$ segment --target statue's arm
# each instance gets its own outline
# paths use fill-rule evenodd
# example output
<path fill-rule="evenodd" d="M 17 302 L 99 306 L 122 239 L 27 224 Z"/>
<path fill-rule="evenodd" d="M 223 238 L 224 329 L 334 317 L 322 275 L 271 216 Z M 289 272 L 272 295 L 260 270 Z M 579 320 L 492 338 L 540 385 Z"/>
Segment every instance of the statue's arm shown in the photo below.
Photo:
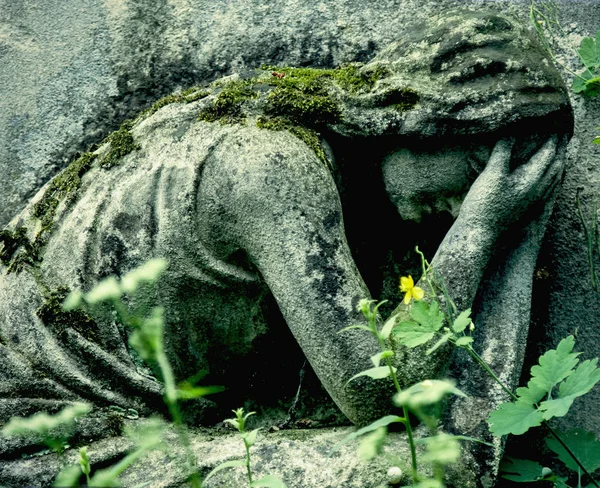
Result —
<path fill-rule="evenodd" d="M 552 194 L 562 174 L 564 164 L 556 159 L 557 141 L 551 137 L 529 161 L 511 172 L 509 168 L 512 146 L 508 140 L 498 142 L 485 169 L 471 187 L 461 207 L 458 217 L 444 238 L 432 260 L 432 266 L 445 285 L 449 295 L 457 305 L 458 311 L 471 307 L 492 259 L 499 254 L 501 248 L 515 248 L 521 245 L 522 231 L 510 231 L 512 224 L 523 222 L 523 226 L 527 225 L 524 218 L 537 218 L 530 210 L 539 203 L 541 217 L 547 218 L 544 203 Z M 448 350 L 440 349 L 434 354 L 427 356 L 425 352 L 429 345 L 410 350 L 401 347 L 396 349 L 396 358 L 400 379 L 405 387 L 425 378 L 438 376 L 443 373 L 448 360 Z M 394 313 L 398 315 L 398 320 L 410 320 L 406 306 L 400 305 Z M 425 299 L 432 299 L 432 291 L 421 279 L 418 284 L 425 292 Z M 512 281 L 504 279 L 502 286 L 511 286 Z M 497 292 L 496 296 L 504 296 L 502 292 Z M 536 254 L 529 253 L 535 261 Z"/>
<path fill-rule="evenodd" d="M 358 372 L 373 367 L 368 358 L 378 352 L 377 341 L 364 331 L 353 330 L 339 334 L 344 327 L 364 322 L 355 308 L 359 300 L 370 296 L 355 264 L 346 241 L 339 197 L 333 180 L 326 166 L 302 143 L 288 134 L 263 131 L 237 148 L 236 156 L 215 157 L 204 169 L 199 194 L 202 222 L 210 221 L 211 233 L 221 239 L 224 247 L 243 250 L 267 283 L 288 325 L 324 386 L 343 412 L 355 423 L 364 423 L 386 411 L 392 394 L 391 383 L 364 378 L 345 386 L 346 382 Z"/>
<path fill-rule="evenodd" d="M 550 197 L 562 174 L 563 166 L 561 162 L 556 160 L 557 141 L 555 137 L 548 140 L 528 162 L 510 172 L 509 163 L 511 157 L 512 143 L 504 140 L 499 141 L 494 148 L 487 166 L 471 187 L 461 207 L 458 217 L 439 247 L 432 261 L 433 268 L 442 276 L 450 295 L 455 301 L 460 309 L 471 307 L 482 278 L 491 259 L 502 247 L 519 245 L 519 232 L 513 232 L 515 238 L 511 239 L 510 228 L 526 214 L 531 218 L 530 211 L 535 204 L 542 203 Z"/>

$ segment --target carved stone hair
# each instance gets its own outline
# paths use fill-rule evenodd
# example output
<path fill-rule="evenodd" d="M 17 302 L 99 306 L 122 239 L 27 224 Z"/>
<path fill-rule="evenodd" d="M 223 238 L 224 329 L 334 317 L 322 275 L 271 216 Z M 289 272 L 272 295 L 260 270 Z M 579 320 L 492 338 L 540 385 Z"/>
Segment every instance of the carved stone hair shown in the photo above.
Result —
<path fill-rule="evenodd" d="M 343 96 L 343 122 L 333 129 L 346 135 L 389 135 L 396 134 L 419 137 L 473 135 L 509 130 L 518 130 L 516 125 L 527 123 L 528 128 L 535 127 L 538 133 L 572 133 L 573 117 L 565 85 L 547 54 L 533 35 L 514 19 L 495 13 L 472 12 L 463 10 L 429 19 L 426 24 L 409 28 L 398 41 L 389 46 L 361 69 L 363 73 L 387 71 L 388 75 L 377 82 L 370 93 L 362 96 Z M 403 110 L 402 99 L 408 94 L 418 100 L 414 108 Z"/>

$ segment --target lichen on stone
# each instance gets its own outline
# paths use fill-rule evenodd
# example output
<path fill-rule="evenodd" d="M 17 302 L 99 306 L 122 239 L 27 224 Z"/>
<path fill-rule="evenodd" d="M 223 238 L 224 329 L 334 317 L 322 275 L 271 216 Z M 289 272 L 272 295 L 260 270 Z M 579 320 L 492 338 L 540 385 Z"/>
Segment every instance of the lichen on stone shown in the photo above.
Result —
<path fill-rule="evenodd" d="M 93 318 L 85 312 L 81 310 L 66 311 L 62 308 L 62 304 L 70 291 L 67 287 L 61 287 L 53 291 L 50 291 L 45 297 L 44 303 L 36 310 L 36 314 L 48 328 L 56 333 L 60 336 L 65 334 L 68 329 L 75 330 L 85 338 L 97 344 L 100 340 L 97 324 Z"/>

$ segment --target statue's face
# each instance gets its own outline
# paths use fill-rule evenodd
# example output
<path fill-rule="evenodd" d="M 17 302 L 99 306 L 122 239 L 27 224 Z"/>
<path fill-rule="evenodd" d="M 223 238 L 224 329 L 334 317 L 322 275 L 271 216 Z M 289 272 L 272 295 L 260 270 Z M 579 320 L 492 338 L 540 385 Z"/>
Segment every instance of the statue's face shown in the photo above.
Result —
<path fill-rule="evenodd" d="M 484 168 L 489 158 L 491 150 L 488 145 L 472 145 L 467 148 L 461 147 L 448 147 L 430 151 L 418 151 L 405 148 L 399 148 L 389 153 L 382 162 L 382 174 L 387 193 L 402 219 L 420 222 L 423 216 L 443 212 L 449 212 L 456 218 L 462 202 L 470 186 L 476 177 Z"/>

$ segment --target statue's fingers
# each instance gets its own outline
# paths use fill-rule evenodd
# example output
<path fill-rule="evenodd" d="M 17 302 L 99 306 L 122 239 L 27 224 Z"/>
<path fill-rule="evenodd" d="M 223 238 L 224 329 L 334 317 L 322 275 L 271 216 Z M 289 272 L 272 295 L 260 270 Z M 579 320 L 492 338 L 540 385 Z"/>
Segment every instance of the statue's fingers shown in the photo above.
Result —
<path fill-rule="evenodd" d="M 494 147 L 487 165 L 486 166 L 486 170 L 498 171 L 504 173 L 508 172 L 512 148 L 515 142 L 513 138 L 508 139 L 502 139 L 498 141 Z"/>
<path fill-rule="evenodd" d="M 557 137 L 554 135 L 547 140 L 536 153 L 532 156 L 528 162 L 515 169 L 513 173 L 518 177 L 525 178 L 533 184 L 536 184 L 542 180 L 548 172 L 555 170 L 557 165 L 560 166 L 556 160 L 557 148 L 558 144 Z"/>

